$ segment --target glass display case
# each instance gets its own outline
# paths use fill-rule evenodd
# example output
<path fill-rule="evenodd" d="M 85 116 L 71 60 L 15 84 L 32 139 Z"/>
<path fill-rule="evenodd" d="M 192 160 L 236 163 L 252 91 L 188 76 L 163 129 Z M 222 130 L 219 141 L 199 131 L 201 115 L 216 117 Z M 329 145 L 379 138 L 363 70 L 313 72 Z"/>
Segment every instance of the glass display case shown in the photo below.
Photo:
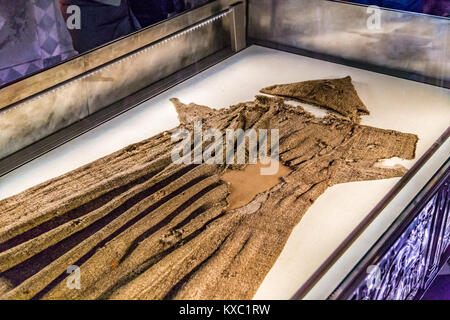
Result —
<path fill-rule="evenodd" d="M 44 194 L 55 201 L 56 212 L 83 207 L 87 203 L 78 193 L 84 190 L 78 177 L 59 185 L 58 181 L 113 157 L 132 145 L 167 132 L 180 125 L 181 119 L 170 102 L 171 98 L 220 110 L 254 100 L 261 90 L 275 84 L 350 77 L 355 90 L 369 112 L 351 126 L 357 130 L 371 127 L 414 135 L 418 137 L 412 157 L 405 159 L 394 157 L 377 162 L 376 167 L 391 169 L 406 168 L 402 175 L 385 179 L 350 179 L 343 183 L 330 183 L 291 228 L 278 231 L 287 237 L 278 251 L 271 252 L 273 263 L 248 262 L 226 279 L 258 275 L 248 288 L 218 298 L 291 299 L 420 299 L 450 254 L 449 175 L 450 135 L 450 80 L 449 21 L 447 17 L 339 1 L 310 0 L 216 0 L 176 15 L 163 22 L 146 27 L 49 68 L 4 86 L 0 90 L 0 208 L 8 208 L 0 216 L 0 293 L 0 297 L 11 299 L 52 298 L 69 274 L 64 271 L 70 266 L 88 263 L 92 256 L 76 252 L 86 245 L 105 252 L 118 234 L 105 232 L 105 239 L 100 235 L 115 222 L 109 222 L 86 238 L 76 238 L 75 233 L 57 239 L 58 224 L 52 225 L 54 217 L 39 214 L 38 195 L 47 184 L 63 188 L 58 196 Z M 212 254 L 204 264 L 197 261 L 172 290 L 158 298 L 170 298 L 212 262 Z M 284 103 L 306 110 L 316 121 L 327 118 L 332 111 L 284 97 Z M 64 242 L 71 241 L 68 250 L 47 260 L 45 251 Z M 37 211 L 28 217 L 9 205 L 19 200 Z M 135 282 L 126 277 L 117 281 L 123 286 L 149 284 L 153 278 L 138 277 Z M 115 292 L 115 284 L 108 284 L 111 288 L 100 294 L 88 292 L 86 298 L 104 298 Z M 10 255 L 27 245 L 33 253 L 12 259 Z M 121 169 L 130 177 L 136 174 L 139 161 Z M 183 247 L 181 243 L 164 253 L 162 259 Z M 106 191 L 114 192 L 122 182 L 112 182 Z M 121 260 L 117 260 L 109 272 L 119 272 Z M 189 296 L 196 298 L 210 297 L 207 293 Z M 70 299 L 77 296 L 68 294 L 59 297 Z M 83 215 L 73 213 L 74 222 Z M 227 281 L 220 283 L 225 293 Z M 8 215 L 21 217 L 14 222 Z M 30 260 L 40 267 L 30 267 Z M 363 148 L 378 148 L 369 144 Z"/>

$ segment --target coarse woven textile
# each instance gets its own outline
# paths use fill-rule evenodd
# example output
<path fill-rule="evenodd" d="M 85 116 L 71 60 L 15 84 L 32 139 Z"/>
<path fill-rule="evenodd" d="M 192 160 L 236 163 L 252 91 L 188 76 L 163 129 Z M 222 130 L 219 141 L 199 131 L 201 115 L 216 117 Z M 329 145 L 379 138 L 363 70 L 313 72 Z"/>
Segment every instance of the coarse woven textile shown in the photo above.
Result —
<path fill-rule="evenodd" d="M 114 153 L 0 202 L 0 299 L 251 299 L 281 252 L 291 232 L 317 198 L 333 185 L 346 182 L 392 178 L 404 175 L 407 169 L 401 166 L 385 167 L 379 165 L 379 160 L 394 157 L 413 160 L 418 137 L 412 134 L 366 126 L 332 115 L 319 119 L 302 108 L 286 104 L 282 98 L 257 96 L 255 100 L 218 110 L 194 104 L 187 105 L 173 99 L 181 123 L 178 127 L 127 147 Z M 185 129 L 193 136 L 193 122 L 203 121 L 203 129 L 216 128 L 224 135 L 226 129 L 279 129 L 279 162 L 292 169 L 290 174 L 281 178 L 278 184 L 258 194 L 247 204 L 232 210 L 228 205 L 229 186 L 220 178 L 228 166 L 220 164 L 174 164 L 171 159 L 171 151 L 178 143 L 170 138 L 175 129 Z M 72 265 L 80 267 L 82 284 L 78 291 L 67 286 L 67 268 Z M 245 165 L 233 165 L 231 169 L 241 170 Z M 210 145 L 204 142 L 202 151 Z"/>

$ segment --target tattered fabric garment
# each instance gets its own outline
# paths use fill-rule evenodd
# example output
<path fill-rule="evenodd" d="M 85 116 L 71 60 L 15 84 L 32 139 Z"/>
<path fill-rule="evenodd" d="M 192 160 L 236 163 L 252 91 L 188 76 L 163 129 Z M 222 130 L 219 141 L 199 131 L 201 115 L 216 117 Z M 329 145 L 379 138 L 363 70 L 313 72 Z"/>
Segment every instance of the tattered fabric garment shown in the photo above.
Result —
<path fill-rule="evenodd" d="M 128 147 L 0 202 L 0 297 L 7 299 L 248 299 L 252 297 L 280 254 L 291 232 L 315 200 L 330 186 L 346 182 L 401 177 L 407 170 L 400 166 L 389 168 L 378 166 L 379 160 L 394 157 L 413 160 L 417 135 L 365 126 L 330 115 L 320 120 L 301 108 L 285 104 L 282 99 L 259 96 L 253 101 L 218 110 L 173 100 L 181 123 L 179 127 Z M 228 186 L 221 178 L 226 165 L 188 164 L 177 165 L 171 162 L 170 150 L 178 143 L 170 140 L 174 129 L 185 128 L 192 134 L 195 120 L 203 120 L 203 129 L 216 128 L 223 132 L 227 129 L 279 129 L 279 143 L 280 161 L 291 169 L 291 173 L 270 189 L 260 193 L 245 206 L 228 210 Z M 80 266 L 82 278 L 80 290 L 71 290 L 67 284 L 67 268 L 72 265 Z"/>
<path fill-rule="evenodd" d="M 360 122 L 360 116 L 369 114 L 369 111 L 359 97 L 352 83 L 352 78 L 349 76 L 339 79 L 312 80 L 288 84 L 274 85 L 260 90 L 263 93 L 294 99 L 334 111 L 348 119 L 354 122 Z"/>

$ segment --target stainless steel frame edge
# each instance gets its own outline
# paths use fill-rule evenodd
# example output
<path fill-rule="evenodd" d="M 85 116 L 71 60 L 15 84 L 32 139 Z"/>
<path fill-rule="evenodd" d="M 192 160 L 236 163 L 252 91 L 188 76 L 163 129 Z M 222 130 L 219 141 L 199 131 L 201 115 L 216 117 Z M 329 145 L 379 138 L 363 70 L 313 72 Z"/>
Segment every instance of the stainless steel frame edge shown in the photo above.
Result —
<path fill-rule="evenodd" d="M 341 1 L 313 0 L 248 0 L 248 41 L 261 45 L 285 47 L 302 51 L 304 56 L 313 54 L 315 59 L 336 60 L 337 63 L 350 65 L 391 75 L 443 87 L 450 88 L 450 67 L 447 62 L 450 55 L 450 36 L 448 32 L 449 18 L 441 17 L 382 8 Z"/>

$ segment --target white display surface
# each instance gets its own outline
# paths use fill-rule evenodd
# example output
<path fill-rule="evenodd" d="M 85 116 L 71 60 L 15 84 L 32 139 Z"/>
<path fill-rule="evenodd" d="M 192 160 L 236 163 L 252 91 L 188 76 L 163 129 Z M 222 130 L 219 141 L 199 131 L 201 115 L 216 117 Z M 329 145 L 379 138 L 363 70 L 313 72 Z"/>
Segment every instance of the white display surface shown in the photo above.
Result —
<path fill-rule="evenodd" d="M 416 158 L 409 161 L 391 161 L 387 164 L 400 163 L 409 168 L 431 146 L 450 124 L 450 94 L 449 90 L 367 71 L 256 46 L 252 46 L 213 67 L 140 105 L 0 178 L 0 199 L 11 196 L 37 184 L 58 176 L 141 140 L 178 125 L 177 115 L 168 98 L 176 97 L 186 103 L 192 102 L 216 108 L 221 108 L 253 99 L 260 89 L 269 85 L 315 79 L 344 77 L 350 75 L 361 98 L 371 112 L 369 116 L 363 116 L 362 124 L 416 134 L 419 136 Z M 312 206 L 301 221 L 294 229 L 283 251 L 257 292 L 255 299 L 286 299 L 291 297 L 343 240 L 394 185 L 400 178 L 374 181 L 346 183 L 329 188 Z M 376 219 L 309 293 L 306 298 L 326 298 L 331 292 L 400 213 L 405 206 L 424 185 L 450 154 L 450 144 L 448 140 L 413 179 Z M 305 106 L 309 111 L 314 107 Z"/>

